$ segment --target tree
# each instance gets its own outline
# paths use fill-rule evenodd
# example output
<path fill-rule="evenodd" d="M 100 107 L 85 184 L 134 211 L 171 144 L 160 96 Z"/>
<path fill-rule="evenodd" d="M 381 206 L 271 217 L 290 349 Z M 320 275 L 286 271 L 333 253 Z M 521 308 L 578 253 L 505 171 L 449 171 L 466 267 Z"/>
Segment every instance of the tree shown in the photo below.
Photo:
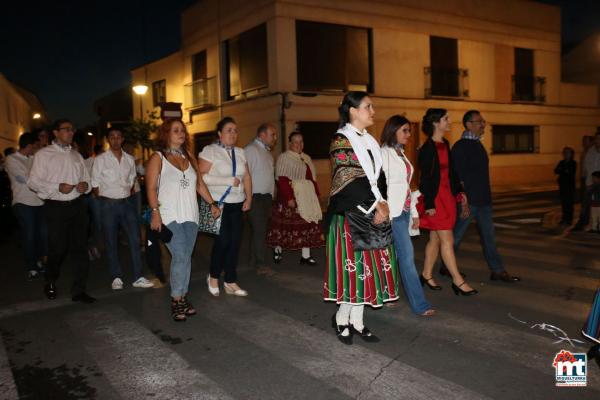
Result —
<path fill-rule="evenodd" d="M 142 156 L 145 161 L 150 156 L 150 150 L 155 150 L 157 145 L 156 139 L 154 136 L 158 129 L 157 123 L 158 119 L 157 114 L 153 111 L 151 112 L 147 112 L 147 118 L 132 119 L 130 124 L 124 131 L 124 140 L 130 142 L 136 145 L 139 145 L 142 149 Z"/>

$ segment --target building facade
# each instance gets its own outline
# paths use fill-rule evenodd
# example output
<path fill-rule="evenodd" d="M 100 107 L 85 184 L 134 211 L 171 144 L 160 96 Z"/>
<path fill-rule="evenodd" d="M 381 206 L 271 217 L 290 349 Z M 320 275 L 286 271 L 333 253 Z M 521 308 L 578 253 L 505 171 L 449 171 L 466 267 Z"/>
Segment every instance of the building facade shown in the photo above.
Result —
<path fill-rule="evenodd" d="M 496 186 L 552 182 L 555 165 L 563 147 L 568 145 L 580 151 L 581 136 L 593 133 L 600 124 L 597 90 L 596 86 L 561 82 L 560 8 L 530 1 L 422 0 L 337 1 L 333 0 L 202 0 L 182 12 L 182 45 L 178 52 L 132 71 L 132 85 L 144 83 L 151 88 L 144 97 L 133 96 L 133 113 L 150 110 L 164 101 L 182 102 L 187 129 L 193 135 L 197 150 L 212 139 L 216 122 L 223 116 L 234 116 L 241 133 L 239 141 L 242 146 L 252 139 L 259 124 L 267 121 L 276 124 L 286 134 L 297 128 L 304 132 L 307 153 L 315 158 L 322 193 L 326 194 L 330 184 L 330 169 L 327 151 L 331 135 L 336 129 L 337 107 L 345 90 L 366 90 L 371 94 L 376 110 L 376 124 L 369 131 L 379 138 L 386 119 L 393 114 L 403 114 L 414 123 L 413 139 L 407 151 L 412 159 L 423 138 L 418 127 L 427 107 L 448 108 L 453 126 L 449 141 L 456 141 L 462 133 L 461 117 L 468 109 L 480 109 L 488 123 L 483 142 L 490 155 L 492 182 Z M 285 150 L 287 139 L 282 138 L 277 151 Z"/>
<path fill-rule="evenodd" d="M 38 123 L 44 120 L 45 113 L 39 100 L 31 93 L 9 81 L 4 75 L 0 73 L 0 151 L 8 147 L 18 147 L 18 139 L 20 134 L 33 128 L 34 124 L 33 117 L 35 113 L 40 113 Z"/>

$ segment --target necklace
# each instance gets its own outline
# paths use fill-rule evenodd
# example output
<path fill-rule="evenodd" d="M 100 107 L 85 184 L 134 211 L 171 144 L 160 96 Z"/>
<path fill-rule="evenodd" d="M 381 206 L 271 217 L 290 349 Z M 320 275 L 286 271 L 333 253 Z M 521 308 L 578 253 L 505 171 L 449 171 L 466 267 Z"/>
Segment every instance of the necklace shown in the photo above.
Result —
<path fill-rule="evenodd" d="M 182 172 L 182 177 L 179 182 L 182 189 L 187 189 L 190 185 L 189 179 L 185 176 L 185 171 L 179 168 L 176 168 Z M 167 153 L 180 156 L 184 159 L 186 159 L 185 155 L 182 149 L 178 148 L 169 148 L 164 150 L 166 154 Z"/>

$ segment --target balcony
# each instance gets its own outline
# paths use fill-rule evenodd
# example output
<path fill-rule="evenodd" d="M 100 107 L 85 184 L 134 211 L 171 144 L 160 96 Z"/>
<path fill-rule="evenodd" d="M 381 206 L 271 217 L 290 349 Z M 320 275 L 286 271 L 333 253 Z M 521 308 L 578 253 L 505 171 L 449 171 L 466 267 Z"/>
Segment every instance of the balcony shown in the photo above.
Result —
<path fill-rule="evenodd" d="M 452 68 L 439 68 L 425 67 L 424 71 L 425 77 L 425 98 L 441 97 L 462 98 L 469 98 L 469 93 L 468 79 L 469 75 L 467 69 Z"/>
<path fill-rule="evenodd" d="M 546 82 L 546 78 L 542 77 L 525 75 L 512 75 L 512 102 L 519 102 L 545 103 L 546 99 L 545 90 Z"/>
<path fill-rule="evenodd" d="M 206 78 L 200 79 L 184 85 L 184 108 L 187 110 L 196 110 L 209 109 L 215 107 L 217 104 L 217 81 L 215 77 Z"/>

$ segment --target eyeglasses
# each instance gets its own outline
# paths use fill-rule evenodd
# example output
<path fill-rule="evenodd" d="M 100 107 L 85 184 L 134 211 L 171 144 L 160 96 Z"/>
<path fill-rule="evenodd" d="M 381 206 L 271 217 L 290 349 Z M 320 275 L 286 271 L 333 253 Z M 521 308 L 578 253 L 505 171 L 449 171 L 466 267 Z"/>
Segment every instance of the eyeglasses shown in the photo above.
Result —
<path fill-rule="evenodd" d="M 469 120 L 468 122 L 474 123 L 485 124 L 486 122 L 486 121 L 482 119 L 483 120 Z"/>
<path fill-rule="evenodd" d="M 59 131 L 63 130 L 69 132 L 75 132 L 75 128 L 71 127 L 62 127 L 58 129 Z"/>

